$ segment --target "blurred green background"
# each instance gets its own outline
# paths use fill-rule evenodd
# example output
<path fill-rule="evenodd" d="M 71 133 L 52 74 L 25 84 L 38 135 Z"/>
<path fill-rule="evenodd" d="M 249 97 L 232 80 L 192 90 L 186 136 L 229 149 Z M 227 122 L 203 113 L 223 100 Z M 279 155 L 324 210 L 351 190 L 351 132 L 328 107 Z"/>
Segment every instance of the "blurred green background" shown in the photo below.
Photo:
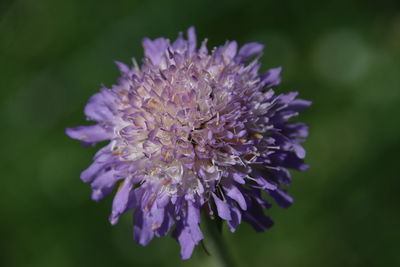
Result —
<path fill-rule="evenodd" d="M 98 204 L 90 200 L 90 188 L 79 180 L 79 173 L 91 163 L 91 158 L 99 147 L 86 149 L 64 134 L 65 127 L 86 124 L 82 109 L 89 97 L 99 89 L 101 83 L 111 86 L 120 75 L 112 60 L 130 62 L 131 57 L 142 58 L 141 40 L 145 35 L 152 38 L 163 36 L 172 39 L 193 24 L 196 28 L 200 39 L 209 38 L 209 47 L 221 44 L 228 39 L 241 43 L 259 41 L 265 43 L 264 69 L 282 65 L 283 81 L 277 92 L 298 90 L 303 98 L 312 100 L 315 104 L 299 118 L 310 124 L 311 134 L 306 146 L 311 169 L 304 173 L 294 173 L 294 183 L 290 190 L 296 202 L 288 211 L 274 205 L 268 212 L 277 224 L 269 231 L 260 235 L 245 223 L 233 235 L 224 228 L 224 234 L 235 261 L 241 266 L 295 267 L 300 266 L 400 266 L 400 224 L 399 201 L 400 177 L 398 172 L 400 145 L 400 5 L 398 1 L 237 1 L 186 1 L 182 0 L 168 1 L 23 0 L 19 1 L 0 0 L 0 89 L 1 146 L 0 213 L 0 266 L 99 266 L 213 266 L 209 258 L 204 261 L 201 249 L 197 249 L 191 261 L 180 261 L 178 244 L 170 237 L 156 239 L 147 247 L 141 247 L 132 241 L 131 216 L 127 214 L 116 227 L 110 226 L 107 219 L 111 206 L 111 198 Z"/>

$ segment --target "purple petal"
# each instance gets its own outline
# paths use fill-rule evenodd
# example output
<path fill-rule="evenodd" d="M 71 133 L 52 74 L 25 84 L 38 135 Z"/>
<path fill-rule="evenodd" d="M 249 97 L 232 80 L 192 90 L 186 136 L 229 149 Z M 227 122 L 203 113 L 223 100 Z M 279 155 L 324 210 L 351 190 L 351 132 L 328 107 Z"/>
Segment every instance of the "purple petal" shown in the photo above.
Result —
<path fill-rule="evenodd" d="M 111 139 L 112 137 L 112 132 L 107 130 L 103 127 L 98 124 L 94 125 L 84 126 L 80 126 L 73 128 L 67 128 L 66 130 L 66 134 L 70 137 L 81 141 L 85 143 L 94 143 L 102 141 Z"/>
<path fill-rule="evenodd" d="M 89 100 L 84 110 L 85 115 L 90 119 L 96 121 L 100 122 L 107 121 L 112 121 L 114 117 L 113 110 L 112 112 L 111 107 L 116 104 L 114 102 L 116 98 L 112 91 L 107 89 L 103 89 L 98 93 L 94 94 Z"/>
<path fill-rule="evenodd" d="M 229 197 L 237 202 L 242 210 L 246 210 L 247 209 L 247 205 L 245 200 L 240 190 L 235 186 L 231 184 L 232 185 L 226 186 L 224 188 L 226 193 Z"/>
<path fill-rule="evenodd" d="M 167 206 L 170 202 L 171 197 L 167 194 L 163 194 L 165 195 L 158 196 L 156 202 L 158 208 L 163 208 Z"/>
<path fill-rule="evenodd" d="M 114 62 L 117 66 L 121 73 L 122 74 L 126 74 L 130 72 L 130 71 L 129 67 L 125 64 L 119 61 L 114 61 Z"/>
<path fill-rule="evenodd" d="M 158 66 L 160 64 L 168 46 L 168 41 L 164 38 L 160 38 L 153 40 L 153 41 L 148 38 L 144 38 L 142 42 L 143 47 L 145 56 L 149 58 L 153 64 L 154 65 Z"/>
<path fill-rule="evenodd" d="M 251 190 L 247 191 L 248 195 L 246 197 L 247 203 L 250 201 L 252 205 L 259 205 L 261 208 L 266 209 L 270 208 L 272 206 L 271 203 L 268 202 L 262 198 L 260 190 Z"/>
<path fill-rule="evenodd" d="M 269 171 L 268 170 L 264 168 L 254 167 L 253 169 L 252 176 L 254 176 L 253 180 L 254 179 L 256 181 L 257 185 L 261 187 L 261 189 L 266 190 L 264 189 L 271 190 L 275 190 L 277 187 L 276 183 L 268 179 L 269 173 Z"/>
<path fill-rule="evenodd" d="M 180 32 L 177 39 L 176 40 L 172 45 L 172 48 L 177 51 L 183 51 L 183 49 L 184 49 L 186 45 L 186 41 L 183 39 L 182 32 Z"/>
<path fill-rule="evenodd" d="M 282 94 L 277 97 L 277 98 L 281 103 L 285 104 L 289 104 L 293 101 L 294 101 L 295 98 L 298 94 L 298 92 L 294 91 L 292 92 L 290 92 L 286 94 Z"/>
<path fill-rule="evenodd" d="M 236 207 L 232 207 L 231 210 L 231 216 L 232 218 L 229 222 L 228 220 L 228 225 L 230 229 L 231 232 L 235 232 L 236 228 L 240 225 L 241 221 L 242 215 L 241 211 Z"/>
<path fill-rule="evenodd" d="M 247 176 L 245 175 L 244 175 L 238 172 L 233 172 L 232 175 L 232 179 L 233 177 L 234 181 L 240 184 L 245 184 L 244 176 L 245 177 Z"/>
<path fill-rule="evenodd" d="M 223 201 L 217 197 L 213 192 L 212 194 L 213 198 L 216 205 L 219 217 L 223 219 L 228 221 L 231 220 L 230 210 L 228 204 L 224 201 Z"/>
<path fill-rule="evenodd" d="M 293 153 L 288 153 L 284 159 L 283 163 L 281 164 L 285 167 L 295 169 L 302 171 L 304 171 L 308 169 L 309 167 L 306 163 L 305 165 L 303 160 L 299 158 Z"/>
<path fill-rule="evenodd" d="M 193 54 L 194 53 L 196 49 L 197 41 L 195 30 L 195 29 L 193 26 L 189 28 L 187 32 L 188 38 L 188 49 L 191 54 Z"/>
<path fill-rule="evenodd" d="M 114 169 L 111 169 L 111 170 L 103 172 L 102 174 L 97 176 L 94 180 L 91 185 L 92 191 L 93 189 L 92 195 L 92 199 L 96 201 L 100 201 L 101 200 L 106 196 L 111 193 L 115 184 L 118 179 L 115 175 L 116 173 Z"/>
<path fill-rule="evenodd" d="M 262 177 L 256 177 L 258 178 L 254 178 L 256 179 L 258 184 L 263 190 L 267 189 L 268 190 L 275 190 L 277 187 L 277 185 L 267 180 L 266 178 Z"/>
<path fill-rule="evenodd" d="M 189 228 L 185 227 L 187 228 L 184 228 L 180 235 L 179 234 L 178 240 L 180 244 L 181 248 L 181 255 L 183 260 L 189 259 L 191 256 L 193 252 L 195 246 L 195 242 L 194 242 L 190 233 Z"/>
<path fill-rule="evenodd" d="M 112 164 L 113 164 L 112 157 L 110 154 L 104 154 L 97 156 L 97 157 L 93 163 L 85 170 L 81 173 L 80 177 L 82 181 L 86 183 L 90 182 L 98 175 L 101 170 L 108 167 Z"/>
<path fill-rule="evenodd" d="M 201 44 L 201 46 L 198 53 L 201 54 L 207 54 L 208 52 L 206 44 L 207 44 L 207 39 L 205 39 Z"/>
<path fill-rule="evenodd" d="M 260 76 L 261 82 L 262 87 L 267 87 L 267 88 L 276 86 L 280 84 L 281 80 L 280 74 L 282 69 L 281 67 L 277 67 L 279 68 L 269 69 L 267 72 Z"/>
<path fill-rule="evenodd" d="M 248 210 L 243 212 L 243 216 L 244 220 L 251 224 L 254 228 L 255 230 L 259 232 L 263 232 L 269 228 L 273 225 L 273 221 L 268 217 L 264 215 L 262 208 L 258 205 L 254 204 L 254 201 L 252 205 L 248 208 Z"/>
<path fill-rule="evenodd" d="M 156 230 L 156 234 L 158 237 L 163 236 L 165 236 L 170 230 L 174 224 L 174 220 L 173 219 L 169 213 L 170 212 L 165 211 L 164 214 L 164 219 L 160 227 Z"/>
<path fill-rule="evenodd" d="M 236 41 L 233 41 L 228 44 L 224 53 L 228 58 L 232 59 L 236 56 L 237 50 L 237 48 L 238 46 Z"/>
<path fill-rule="evenodd" d="M 309 132 L 308 130 L 308 126 L 304 123 L 296 122 L 298 123 L 290 123 L 283 126 L 283 129 L 286 135 L 293 137 L 303 137 L 303 138 L 307 137 Z"/>
<path fill-rule="evenodd" d="M 188 219 L 187 220 L 189 225 L 194 224 L 198 224 L 200 221 L 200 211 L 198 207 L 193 203 L 189 201 L 188 203 L 187 201 L 188 212 L 188 216 L 187 214 Z"/>
<path fill-rule="evenodd" d="M 291 175 L 289 171 L 285 168 L 279 168 L 279 170 L 273 170 L 271 171 L 271 175 L 278 181 L 281 183 L 288 185 L 290 185 L 291 179 Z M 265 188 L 270 190 L 274 190 L 277 188 L 275 185 L 275 188 Z"/>
<path fill-rule="evenodd" d="M 270 191 L 269 193 L 272 198 L 274 198 L 278 205 L 284 208 L 288 208 L 293 202 L 293 199 L 285 192 L 281 189 L 276 189 L 278 190 Z"/>
<path fill-rule="evenodd" d="M 301 145 L 297 144 L 293 144 L 293 147 L 294 151 L 296 154 L 300 159 L 304 159 L 306 155 L 306 151 L 305 150 Z"/>
<path fill-rule="evenodd" d="M 128 178 L 123 181 L 123 182 L 115 196 L 113 201 L 112 208 L 112 212 L 109 219 L 111 223 L 113 225 L 117 223 L 120 215 L 125 212 L 128 206 L 128 202 L 135 202 L 134 195 L 135 194 L 130 194 L 130 193 L 132 186 L 132 178 Z"/>
<path fill-rule="evenodd" d="M 245 184 L 245 176 L 246 178 L 248 174 L 251 169 L 249 168 L 245 168 L 241 166 L 235 166 L 235 168 L 230 168 L 230 170 L 229 170 L 231 174 L 230 174 L 234 181 L 240 184 Z"/>
<path fill-rule="evenodd" d="M 292 111 L 300 112 L 305 110 L 311 106 L 312 102 L 310 101 L 305 100 L 301 99 L 294 99 L 289 105 L 287 109 L 294 110 Z"/>
<path fill-rule="evenodd" d="M 250 43 L 248 43 L 242 46 L 239 51 L 235 59 L 236 59 L 236 61 L 240 63 L 244 63 L 246 61 L 250 58 L 254 56 L 260 56 L 262 53 L 264 47 L 262 44 L 254 42 Z"/>
<path fill-rule="evenodd" d="M 190 231 L 189 227 L 185 226 L 184 226 L 182 222 L 178 222 L 176 227 L 172 235 L 176 238 L 180 245 L 181 249 L 181 256 L 183 260 L 189 259 L 191 256 L 193 252 L 194 248 L 196 244 L 193 239 L 191 234 Z"/>
<path fill-rule="evenodd" d="M 158 208 L 157 205 L 153 205 L 149 213 L 149 221 L 151 221 L 151 229 L 156 232 L 161 226 L 164 221 L 165 217 L 165 209 L 163 208 Z"/>
<path fill-rule="evenodd" d="M 224 57 L 230 60 L 234 59 L 235 55 L 236 57 L 237 49 L 237 42 L 235 41 L 231 41 L 233 42 L 229 42 L 224 46 L 220 47 L 219 51 Z"/>
<path fill-rule="evenodd" d="M 154 236 L 154 232 L 151 228 L 151 225 L 146 217 L 149 216 L 140 209 L 135 210 L 134 221 L 134 238 L 136 242 L 143 246 L 145 246 L 152 240 Z"/>
<path fill-rule="evenodd" d="M 193 239 L 196 244 L 201 240 L 203 239 L 203 236 L 201 231 L 199 227 L 200 217 L 200 211 L 198 206 L 193 203 L 189 202 L 188 203 L 188 207 L 187 222 L 190 228 L 190 231 Z"/>

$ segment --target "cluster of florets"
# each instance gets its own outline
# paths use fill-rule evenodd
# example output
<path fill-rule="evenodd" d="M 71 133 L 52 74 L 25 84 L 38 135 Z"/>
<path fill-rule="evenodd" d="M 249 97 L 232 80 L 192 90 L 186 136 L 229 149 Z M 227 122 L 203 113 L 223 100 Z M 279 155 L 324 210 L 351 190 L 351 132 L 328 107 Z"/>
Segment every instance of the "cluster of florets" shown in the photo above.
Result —
<path fill-rule="evenodd" d="M 308 167 L 303 162 L 305 152 L 300 144 L 308 134 L 307 126 L 302 123 L 288 123 L 289 119 L 308 107 L 311 102 L 298 99 L 295 92 L 276 95 L 271 88 L 280 83 L 280 68 L 269 70 L 260 76 L 258 59 L 262 53 L 263 46 L 258 43 L 247 43 L 239 49 L 235 40 L 208 52 L 205 39 L 198 50 L 194 28 L 189 28 L 187 41 L 181 35 L 173 43 L 163 38 L 152 40 L 144 39 L 145 56 L 141 67 L 134 60 L 132 68 L 117 62 L 122 75 L 117 84 L 110 89 L 103 89 L 91 98 L 85 109 L 86 116 L 98 124 L 67 129 L 67 135 L 88 144 L 109 140 L 111 141 L 95 155 L 93 164 L 80 175 L 83 181 L 91 184 L 93 191 L 92 198 L 97 202 L 112 192 L 115 186 L 119 185 L 114 199 L 110 221 L 115 224 L 121 214 L 129 210 L 134 209 L 134 236 L 136 241 L 145 246 L 155 236 L 164 236 L 174 227 L 172 235 L 181 243 L 181 254 L 184 259 L 189 258 L 195 246 L 203 237 L 199 224 L 201 211 L 213 218 L 219 218 L 226 221 L 231 231 L 235 231 L 242 219 L 253 225 L 256 230 L 263 231 L 272 225 L 271 219 L 263 214 L 263 210 L 271 205 L 261 196 L 264 191 L 281 206 L 288 207 L 293 201 L 282 187 L 290 184 L 291 178 L 287 168 L 304 170 Z"/>

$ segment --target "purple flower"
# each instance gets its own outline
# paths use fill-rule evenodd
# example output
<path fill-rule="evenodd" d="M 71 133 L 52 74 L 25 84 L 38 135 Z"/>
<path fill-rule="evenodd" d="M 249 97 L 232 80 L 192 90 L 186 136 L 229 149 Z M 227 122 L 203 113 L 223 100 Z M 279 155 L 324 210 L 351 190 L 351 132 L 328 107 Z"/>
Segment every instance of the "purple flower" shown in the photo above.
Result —
<path fill-rule="evenodd" d="M 67 135 L 88 144 L 109 140 L 108 144 L 98 151 L 91 166 L 81 173 L 81 179 L 92 186 L 92 199 L 100 201 L 118 187 L 113 202 L 110 223 L 116 224 L 121 214 L 134 209 L 134 238 L 140 245 L 147 245 L 153 238 L 166 235 L 173 228 L 172 234 L 181 245 L 182 259 L 189 259 L 194 248 L 204 237 L 199 226 L 201 211 L 212 218 L 225 220 L 233 233 L 243 219 L 248 222 L 258 231 L 264 231 L 273 225 L 273 221 L 263 213 L 271 204 L 263 199 L 263 190 L 282 207 L 289 207 L 293 201 L 284 188 L 290 184 L 291 178 L 288 168 L 304 171 L 309 167 L 302 162 L 306 152 L 300 144 L 308 136 L 308 127 L 303 123 L 287 121 L 310 106 L 310 102 L 296 98 L 297 92 L 276 95 L 271 88 L 279 85 L 281 68 L 271 69 L 263 74 L 258 73 L 260 65 L 258 58 L 262 55 L 263 45 L 249 42 L 240 48 L 234 40 L 208 52 L 205 39 L 198 49 L 194 28 L 189 28 L 187 41 L 181 35 L 173 42 L 163 38 L 143 40 L 145 56 L 140 67 L 134 59 L 132 68 L 116 61 L 122 76 L 111 89 L 104 88 L 91 97 L 84 111 L 85 115 L 98 124 L 67 129 Z"/>

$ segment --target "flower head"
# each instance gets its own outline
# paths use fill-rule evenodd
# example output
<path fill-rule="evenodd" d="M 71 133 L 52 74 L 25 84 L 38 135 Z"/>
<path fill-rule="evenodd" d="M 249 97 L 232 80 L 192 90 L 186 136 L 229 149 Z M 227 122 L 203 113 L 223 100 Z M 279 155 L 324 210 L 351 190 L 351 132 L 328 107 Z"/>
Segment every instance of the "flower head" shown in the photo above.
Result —
<path fill-rule="evenodd" d="M 110 223 L 116 224 L 121 214 L 129 210 L 134 210 L 134 237 L 139 244 L 146 245 L 156 236 L 164 236 L 174 227 L 172 234 L 180 243 L 182 259 L 190 258 L 195 245 L 204 238 L 199 226 L 201 210 L 213 218 L 225 220 L 233 233 L 243 219 L 251 224 L 258 231 L 264 231 L 274 223 L 262 211 L 271 205 L 262 197 L 264 191 L 282 207 L 288 207 L 293 201 L 283 188 L 290 184 L 291 178 L 288 168 L 303 170 L 308 168 L 303 162 L 305 151 L 300 144 L 308 134 L 308 127 L 303 123 L 287 121 L 310 105 L 309 101 L 296 99 L 297 92 L 276 95 L 271 88 L 279 85 L 281 68 L 271 69 L 262 74 L 258 73 L 260 65 L 257 59 L 262 55 L 263 45 L 256 43 L 245 44 L 239 49 L 235 40 L 208 51 L 205 40 L 198 49 L 194 29 L 189 28 L 187 41 L 181 35 L 173 42 L 163 38 L 143 40 L 145 56 L 140 67 L 134 59 L 132 68 L 117 61 L 122 76 L 111 89 L 104 88 L 91 97 L 84 111 L 86 116 L 98 124 L 67 129 L 67 135 L 88 144 L 109 140 L 109 144 L 98 151 L 92 165 L 81 174 L 81 180 L 91 184 L 93 199 L 98 202 L 118 187 L 113 202 Z"/>

